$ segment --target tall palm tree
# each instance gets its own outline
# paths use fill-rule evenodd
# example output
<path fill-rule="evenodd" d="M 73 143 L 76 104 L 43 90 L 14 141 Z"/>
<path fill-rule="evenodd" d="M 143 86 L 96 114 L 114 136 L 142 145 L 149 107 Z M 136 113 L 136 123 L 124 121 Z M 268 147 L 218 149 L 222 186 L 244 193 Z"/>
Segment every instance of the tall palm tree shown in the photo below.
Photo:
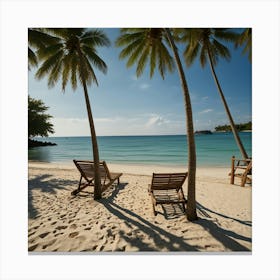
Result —
<path fill-rule="evenodd" d="M 55 43 L 40 47 L 37 52 L 38 58 L 42 63 L 36 73 L 36 78 L 40 79 L 48 75 L 48 86 L 53 87 L 59 80 L 60 77 L 62 81 L 62 90 L 64 91 L 69 80 L 74 91 L 77 87 L 78 80 L 80 82 L 83 88 L 90 128 L 93 154 L 93 162 L 98 163 L 99 161 L 99 156 L 97 139 L 94 124 L 89 98 L 88 93 L 87 86 L 95 83 L 98 85 L 97 79 L 93 69 L 92 64 L 98 69 L 104 73 L 106 73 L 107 67 L 104 61 L 98 56 L 96 48 L 103 46 L 109 46 L 110 44 L 109 40 L 105 34 L 99 30 L 79 28 L 57 28 L 51 29 L 49 28 L 42 31 L 54 37 Z M 95 163 L 94 168 L 94 199 L 98 199 L 101 198 L 101 183 L 100 178 L 99 165 Z"/>
<path fill-rule="evenodd" d="M 148 62 L 150 67 L 150 77 L 153 77 L 156 66 L 163 79 L 167 68 L 170 72 L 174 70 L 174 60 L 168 50 L 169 46 L 173 52 L 179 75 L 181 82 L 185 104 L 186 120 L 187 131 L 188 161 L 189 174 L 188 179 L 188 199 L 187 216 L 188 220 L 192 221 L 197 219 L 195 193 L 196 163 L 195 141 L 194 138 L 192 112 L 190 98 L 187 84 L 183 69 L 172 34 L 168 28 L 125 28 L 121 30 L 121 34 L 116 41 L 116 46 L 123 47 L 122 51 L 120 53 L 120 59 L 124 59 L 127 58 L 127 68 L 135 64 L 137 65 L 136 72 L 137 77 L 141 75 Z"/>
<path fill-rule="evenodd" d="M 198 56 L 202 67 L 206 65 L 207 59 L 209 63 L 212 73 L 214 79 L 220 96 L 228 117 L 233 134 L 242 156 L 244 159 L 249 158 L 247 154 L 240 138 L 233 119 L 228 106 L 223 92 L 218 79 L 215 71 L 215 67 L 218 61 L 219 57 L 229 60 L 231 56 L 229 51 L 227 47 L 219 41 L 235 42 L 238 35 L 234 32 L 226 28 L 193 28 L 189 29 L 181 29 L 177 31 L 181 35 L 180 40 L 187 43 L 186 50 L 185 48 L 184 55 L 186 64 L 190 66 Z"/>
<path fill-rule="evenodd" d="M 251 63 L 252 61 L 252 29 L 250 28 L 245 28 L 241 34 L 237 38 L 235 46 L 237 46 L 236 47 L 245 45 L 244 46 L 242 53 L 245 54 L 247 53 L 248 54 L 248 58 Z"/>

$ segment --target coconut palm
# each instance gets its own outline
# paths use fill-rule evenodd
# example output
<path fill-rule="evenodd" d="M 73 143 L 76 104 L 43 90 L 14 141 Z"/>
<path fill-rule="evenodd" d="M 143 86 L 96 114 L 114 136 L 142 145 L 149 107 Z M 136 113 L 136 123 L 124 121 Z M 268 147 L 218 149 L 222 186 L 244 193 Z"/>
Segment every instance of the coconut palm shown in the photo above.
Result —
<path fill-rule="evenodd" d="M 145 67 L 149 62 L 150 73 L 150 77 L 153 77 L 156 67 L 164 80 L 166 69 L 170 71 L 174 71 L 174 59 L 170 54 L 168 48 L 170 47 L 173 52 L 182 86 L 183 94 L 185 103 L 186 121 L 187 130 L 188 162 L 189 171 L 188 182 L 188 199 L 187 216 L 188 220 L 192 221 L 197 219 L 195 195 L 196 157 L 193 127 L 192 111 L 189 93 L 187 83 L 179 56 L 171 33 L 168 28 L 125 28 L 121 30 L 121 34 L 116 41 L 116 46 L 123 48 L 119 56 L 121 60 L 127 58 L 127 67 L 130 67 L 136 63 L 136 73 L 137 77 L 141 75 Z"/>
<path fill-rule="evenodd" d="M 50 35 L 44 32 L 42 28 L 29 28 L 28 31 L 28 67 L 29 71 L 33 66 L 38 66 L 38 59 L 36 53 L 36 49 L 43 47 L 44 47 L 49 44 L 53 44 L 57 42 L 57 38 Z"/>
<path fill-rule="evenodd" d="M 37 52 L 38 58 L 42 62 L 36 74 L 36 78 L 40 79 L 46 76 L 48 77 L 48 86 L 53 87 L 59 80 L 61 77 L 63 92 L 69 80 L 74 91 L 75 90 L 79 81 L 83 88 L 90 128 L 93 154 L 93 161 L 97 163 L 99 162 L 99 156 L 97 139 L 94 124 L 89 98 L 87 86 L 93 83 L 98 84 L 97 79 L 92 64 L 99 70 L 106 74 L 107 67 L 104 61 L 98 56 L 96 48 L 103 46 L 109 46 L 110 42 L 106 35 L 101 31 L 99 30 L 79 28 L 57 28 L 51 29 L 49 28 L 42 31 L 55 38 L 55 43 L 40 47 Z M 94 164 L 94 199 L 98 199 L 101 198 L 101 183 L 100 179 L 99 164 Z"/>
<path fill-rule="evenodd" d="M 215 71 L 215 67 L 218 61 L 219 57 L 229 60 L 231 56 L 229 51 L 227 47 L 221 43 L 221 41 L 230 42 L 236 42 L 238 34 L 226 28 L 192 28 L 190 29 L 181 29 L 177 31 L 181 35 L 180 40 L 187 43 L 186 50 L 185 48 L 184 55 L 186 64 L 189 66 L 194 62 L 197 57 L 199 57 L 200 63 L 203 68 L 205 66 L 207 61 L 209 62 L 213 77 L 215 81 L 220 96 L 228 117 L 233 134 L 242 156 L 245 160 L 248 157 L 238 133 L 233 119 L 228 106 L 223 92 Z"/>
<path fill-rule="evenodd" d="M 236 47 L 245 45 L 244 46 L 242 53 L 245 54 L 247 53 L 248 54 L 248 58 L 251 63 L 252 61 L 252 29 L 250 28 L 245 28 L 241 34 L 237 38 L 235 46 L 237 46 Z"/>

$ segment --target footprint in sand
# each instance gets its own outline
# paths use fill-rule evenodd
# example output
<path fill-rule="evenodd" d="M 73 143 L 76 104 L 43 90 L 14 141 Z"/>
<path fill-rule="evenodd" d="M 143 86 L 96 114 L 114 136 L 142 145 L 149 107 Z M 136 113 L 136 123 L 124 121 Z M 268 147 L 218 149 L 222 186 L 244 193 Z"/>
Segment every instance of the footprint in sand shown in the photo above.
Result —
<path fill-rule="evenodd" d="M 83 230 L 91 230 L 91 227 L 88 227 Z"/>
<path fill-rule="evenodd" d="M 50 232 L 46 232 L 39 235 L 40 238 L 45 238 L 49 233 Z"/>
<path fill-rule="evenodd" d="M 30 246 L 28 249 L 28 251 L 33 251 L 37 248 L 38 244 L 37 244 Z"/>
<path fill-rule="evenodd" d="M 46 249 L 48 247 L 52 245 L 56 242 L 56 239 L 51 240 L 48 244 L 47 244 L 42 247 L 42 249 Z"/>
<path fill-rule="evenodd" d="M 37 232 L 30 232 L 32 233 L 28 234 L 28 237 L 30 237 L 36 233 Z"/>
<path fill-rule="evenodd" d="M 69 226 L 59 226 L 55 228 L 58 230 L 65 229 Z"/>
<path fill-rule="evenodd" d="M 73 232 L 69 234 L 69 237 L 72 238 L 77 237 L 75 236 L 79 235 L 79 232 Z"/>
<path fill-rule="evenodd" d="M 72 224 L 70 227 L 70 229 L 76 229 L 77 227 L 77 225 L 76 224 Z"/>

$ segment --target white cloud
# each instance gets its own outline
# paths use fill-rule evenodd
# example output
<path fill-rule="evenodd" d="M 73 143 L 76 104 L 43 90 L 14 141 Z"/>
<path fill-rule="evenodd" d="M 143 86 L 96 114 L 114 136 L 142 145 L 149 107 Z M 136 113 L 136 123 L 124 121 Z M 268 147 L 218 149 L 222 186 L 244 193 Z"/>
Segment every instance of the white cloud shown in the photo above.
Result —
<path fill-rule="evenodd" d="M 143 83 L 140 85 L 140 89 L 145 90 L 151 87 L 151 85 L 146 83 Z"/>
<path fill-rule="evenodd" d="M 206 109 L 204 110 L 199 112 L 199 114 L 204 114 L 209 113 L 213 111 L 213 109 Z"/>
<path fill-rule="evenodd" d="M 90 134 L 89 123 L 87 118 L 84 119 L 80 118 L 53 118 L 52 122 L 54 126 L 55 133 L 54 136 L 85 136 Z"/>
<path fill-rule="evenodd" d="M 96 118 L 94 119 L 96 134 L 100 136 L 103 135 L 147 135 L 170 134 L 183 134 L 185 130 L 185 121 L 180 120 L 168 119 L 164 115 L 164 117 L 159 114 L 151 113 L 153 114 L 145 114 L 136 116 L 132 116 L 120 117 L 118 116 L 110 118 Z M 90 130 L 88 120 L 87 118 L 54 118 L 53 121 L 55 132 L 54 136 L 90 136 Z"/>
<path fill-rule="evenodd" d="M 146 127 L 159 126 L 170 123 L 170 121 L 166 119 L 161 116 L 156 114 L 152 114 L 149 118 L 146 124 Z"/>

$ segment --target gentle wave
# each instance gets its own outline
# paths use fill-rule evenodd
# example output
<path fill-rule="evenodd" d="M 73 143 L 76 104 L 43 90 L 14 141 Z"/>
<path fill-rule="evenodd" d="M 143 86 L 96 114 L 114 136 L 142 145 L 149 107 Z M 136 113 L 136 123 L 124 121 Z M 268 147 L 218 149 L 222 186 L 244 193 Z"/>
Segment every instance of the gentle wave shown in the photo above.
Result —
<path fill-rule="evenodd" d="M 179 165 L 187 165 L 187 143 L 185 135 L 169 135 L 167 136 L 104 136 L 98 137 L 100 159 L 113 163 L 134 164 Z M 92 159 L 91 137 L 49 137 L 47 138 L 36 138 L 36 140 L 54 142 L 58 146 L 48 146 L 32 148 L 28 150 L 28 154 L 29 160 L 48 162 L 70 162 L 74 159 Z M 241 157 L 240 153 L 233 136 L 232 133 L 216 133 L 209 135 L 195 135 L 196 144 L 197 166 L 230 166 L 230 160 L 232 156 Z M 240 136 L 244 146 L 249 156 L 252 156 L 252 133 L 248 132 L 241 132 Z"/>

